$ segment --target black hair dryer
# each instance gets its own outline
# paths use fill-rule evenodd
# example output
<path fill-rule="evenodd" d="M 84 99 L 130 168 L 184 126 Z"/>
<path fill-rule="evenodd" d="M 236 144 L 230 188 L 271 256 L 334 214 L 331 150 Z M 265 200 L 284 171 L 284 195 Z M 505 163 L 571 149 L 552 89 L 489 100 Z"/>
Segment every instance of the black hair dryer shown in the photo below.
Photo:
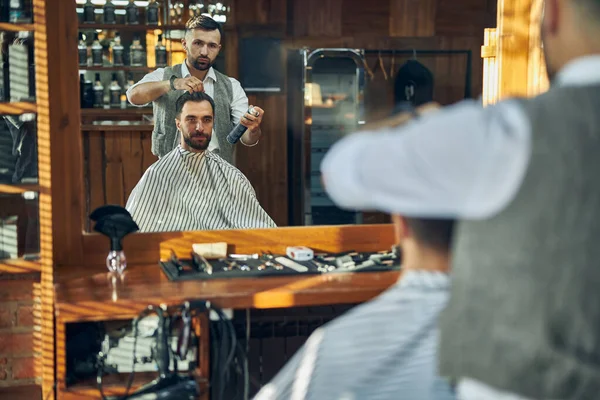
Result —
<path fill-rule="evenodd" d="M 94 230 L 106 236 L 110 239 L 110 250 L 106 260 L 106 264 L 109 271 L 121 274 L 125 269 L 127 265 L 126 257 L 122 245 L 122 239 L 129 234 L 138 231 L 139 228 L 128 211 L 124 208 L 120 206 L 110 205 L 105 205 L 94 210 L 90 215 L 90 219 L 96 222 Z"/>

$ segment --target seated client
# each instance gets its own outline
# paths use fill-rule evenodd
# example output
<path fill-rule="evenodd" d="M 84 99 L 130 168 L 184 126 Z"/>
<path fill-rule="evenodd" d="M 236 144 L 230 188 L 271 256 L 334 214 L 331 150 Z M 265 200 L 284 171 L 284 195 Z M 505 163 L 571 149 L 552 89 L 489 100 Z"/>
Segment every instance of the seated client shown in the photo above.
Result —
<path fill-rule="evenodd" d="M 247 178 L 236 168 L 214 153 L 207 150 L 212 136 L 215 104 L 212 98 L 203 92 L 183 93 L 176 103 L 176 125 L 180 133 L 180 144 L 166 155 L 149 167 L 133 190 L 125 207 L 131 214 L 142 232 L 231 229 L 271 228 L 277 226 L 257 201 L 255 192 Z"/>
<path fill-rule="evenodd" d="M 403 273 L 397 283 L 376 298 L 354 308 L 345 314 L 313 332 L 305 344 L 282 369 L 271 382 L 263 387 L 253 400 L 315 399 L 355 400 L 370 399 L 453 400 L 455 396 L 449 383 L 437 375 L 437 363 L 438 317 L 448 302 L 450 285 L 449 270 L 449 254 L 454 220 L 408 218 L 393 216 L 397 240 L 402 250 L 402 261 Z"/>

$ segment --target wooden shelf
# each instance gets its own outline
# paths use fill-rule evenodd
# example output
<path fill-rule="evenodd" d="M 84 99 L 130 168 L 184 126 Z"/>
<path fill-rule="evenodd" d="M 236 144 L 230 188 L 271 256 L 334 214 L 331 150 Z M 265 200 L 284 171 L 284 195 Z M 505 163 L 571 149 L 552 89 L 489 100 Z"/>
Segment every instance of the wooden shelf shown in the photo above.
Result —
<path fill-rule="evenodd" d="M 0 115 L 4 115 L 30 113 L 36 113 L 37 109 L 36 103 L 28 102 L 0 102 Z"/>
<path fill-rule="evenodd" d="M 185 25 L 152 25 L 140 24 L 136 25 L 122 24 L 89 24 L 81 23 L 78 28 L 81 30 L 89 29 L 90 30 L 102 30 L 133 31 L 143 31 L 164 30 L 162 31 L 171 30 L 185 30 Z"/>
<path fill-rule="evenodd" d="M 152 132 L 154 128 L 154 125 L 150 123 L 141 121 L 103 121 L 103 123 L 89 124 L 83 124 L 81 127 L 82 132 L 90 132 L 92 131 L 99 132 Z"/>
<path fill-rule="evenodd" d="M 10 23 L 0 22 L 0 31 L 7 31 L 14 32 L 27 31 L 31 32 L 35 30 L 35 25 L 33 24 L 20 24 Z"/>
<path fill-rule="evenodd" d="M 80 383 L 77 383 L 65 388 L 61 392 L 61 398 L 68 400 L 72 399 L 91 398 L 99 396 L 98 386 L 95 379 L 91 379 Z M 126 391 L 127 380 L 129 379 L 129 373 L 123 373 L 104 376 L 105 382 L 103 385 L 104 394 L 108 396 L 123 396 Z M 129 394 L 131 394 L 142 386 L 157 378 L 158 372 L 136 372 Z M 204 378 L 200 377 L 195 377 L 201 389 L 207 389 L 208 385 L 208 381 Z"/>
<path fill-rule="evenodd" d="M 91 71 L 120 71 L 141 72 L 149 72 L 155 70 L 156 68 L 140 66 L 80 66 L 78 70 L 82 71 L 86 70 Z"/>
<path fill-rule="evenodd" d="M 40 190 L 39 184 L 4 184 L 0 183 L 0 194 L 18 194 L 28 192 L 32 192 L 30 191 L 36 192 Z"/>
<path fill-rule="evenodd" d="M 12 259 L 0 260 L 0 275 L 5 274 L 26 274 L 34 272 L 41 272 L 41 263 L 38 261 L 28 260 L 24 260 L 22 257 L 17 259 Z"/>
<path fill-rule="evenodd" d="M 130 107 L 132 108 L 120 109 L 111 109 L 95 108 L 81 109 L 81 115 L 84 116 L 102 117 L 109 116 L 134 115 L 152 115 L 153 111 L 152 107 Z"/>

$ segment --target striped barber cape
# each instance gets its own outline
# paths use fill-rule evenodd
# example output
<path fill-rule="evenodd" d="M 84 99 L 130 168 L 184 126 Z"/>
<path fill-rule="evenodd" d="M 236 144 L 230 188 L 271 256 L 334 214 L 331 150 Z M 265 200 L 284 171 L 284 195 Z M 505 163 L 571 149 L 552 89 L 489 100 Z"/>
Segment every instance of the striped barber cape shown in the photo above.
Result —
<path fill-rule="evenodd" d="M 455 400 L 455 395 L 447 381 L 437 375 L 438 317 L 445 307 L 449 297 L 450 279 L 446 273 L 437 272 L 406 270 L 397 283 L 378 297 L 352 309 L 344 315 L 317 329 L 270 383 L 263 387 L 253 400 L 394 400 L 398 399 L 415 400 Z"/>
<path fill-rule="evenodd" d="M 275 224 L 259 203 L 254 190 L 247 178 L 236 168 L 214 153 L 207 151 L 196 153 L 185 150 L 178 146 L 149 167 L 133 190 L 125 206 L 142 232 L 235 229 L 272 228 Z"/>

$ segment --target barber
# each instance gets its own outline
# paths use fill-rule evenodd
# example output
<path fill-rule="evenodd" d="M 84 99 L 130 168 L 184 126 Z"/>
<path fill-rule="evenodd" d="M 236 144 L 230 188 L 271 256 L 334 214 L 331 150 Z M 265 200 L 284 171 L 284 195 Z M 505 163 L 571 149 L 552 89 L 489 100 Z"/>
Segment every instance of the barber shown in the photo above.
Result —
<path fill-rule="evenodd" d="M 212 67 L 220 51 L 223 32 L 221 25 L 210 17 L 202 15 L 188 20 L 182 44 L 187 54 L 186 61 L 172 67 L 160 68 L 146 75 L 126 92 L 130 103 L 135 106 L 142 106 L 152 102 L 154 115 L 154 129 L 152 135 L 152 153 L 160 158 L 173 149 L 179 141 L 179 135 L 175 123 L 175 101 L 184 92 L 205 92 L 215 100 L 215 135 L 217 140 L 211 141 L 209 149 L 233 165 L 234 146 L 227 141 L 226 137 L 236 124 L 240 123 L 248 128 L 240 140 L 242 144 L 249 147 L 257 144 L 262 134 L 260 126 L 265 111 L 254 105 L 257 116 L 248 113 L 248 99 L 238 80 L 222 74 Z"/>

